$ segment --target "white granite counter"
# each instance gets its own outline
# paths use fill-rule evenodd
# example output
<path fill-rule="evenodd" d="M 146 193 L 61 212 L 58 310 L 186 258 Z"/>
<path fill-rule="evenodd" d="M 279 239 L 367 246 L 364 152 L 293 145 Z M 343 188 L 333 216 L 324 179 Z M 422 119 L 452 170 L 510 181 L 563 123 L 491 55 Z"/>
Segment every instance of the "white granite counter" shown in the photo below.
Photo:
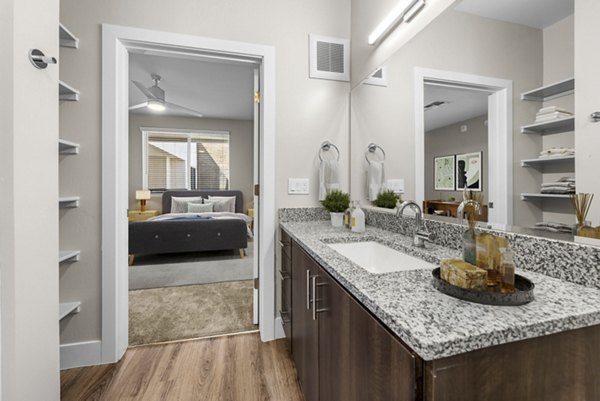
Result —
<path fill-rule="evenodd" d="M 425 360 L 433 360 L 496 345 L 600 324 L 600 290 L 564 281 L 541 274 L 518 269 L 517 273 L 533 281 L 535 285 L 535 300 L 527 305 L 516 307 L 504 307 L 475 304 L 453 298 L 439 292 L 431 286 L 431 270 L 416 270 L 379 274 L 372 274 L 353 263 L 329 247 L 326 243 L 375 240 L 398 250 L 437 264 L 440 259 L 460 257 L 460 251 L 429 244 L 425 250 L 411 247 L 412 238 L 369 226 L 365 233 L 359 234 L 340 228 L 333 228 L 328 221 L 312 221 L 307 222 L 282 222 L 281 227 L 340 283 L 393 332 Z"/>

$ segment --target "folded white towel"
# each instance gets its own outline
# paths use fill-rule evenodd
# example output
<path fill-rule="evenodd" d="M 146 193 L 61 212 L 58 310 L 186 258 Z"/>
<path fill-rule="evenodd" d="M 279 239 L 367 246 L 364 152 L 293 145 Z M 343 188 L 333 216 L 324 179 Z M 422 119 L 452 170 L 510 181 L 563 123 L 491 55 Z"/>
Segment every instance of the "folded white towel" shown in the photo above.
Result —
<path fill-rule="evenodd" d="M 327 194 L 333 190 L 337 190 L 340 188 L 339 179 L 339 175 L 338 160 L 322 160 L 319 167 L 319 199 L 320 201 L 324 200 Z"/>
<path fill-rule="evenodd" d="M 372 201 L 376 199 L 379 193 L 383 190 L 384 176 L 384 167 L 383 162 L 375 161 L 370 161 L 367 172 L 367 186 L 368 200 Z"/>
<path fill-rule="evenodd" d="M 537 115 L 549 114 L 550 113 L 559 112 L 563 113 L 572 114 L 572 113 L 565 109 L 561 108 L 557 106 L 549 106 L 547 107 L 541 108 L 537 113 Z"/>
<path fill-rule="evenodd" d="M 541 156 L 558 156 L 573 155 L 575 154 L 575 150 L 576 149 L 572 148 L 560 147 L 562 148 L 554 148 L 546 149 L 541 152 L 540 153 Z"/>

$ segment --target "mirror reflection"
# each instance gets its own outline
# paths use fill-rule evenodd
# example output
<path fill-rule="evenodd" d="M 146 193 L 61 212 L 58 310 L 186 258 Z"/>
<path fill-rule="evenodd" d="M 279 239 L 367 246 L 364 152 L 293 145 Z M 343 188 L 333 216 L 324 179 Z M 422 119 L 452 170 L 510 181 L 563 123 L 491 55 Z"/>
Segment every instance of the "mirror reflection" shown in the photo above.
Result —
<path fill-rule="evenodd" d="M 502 2 L 465 0 L 441 15 L 356 86 L 351 94 L 351 198 L 370 204 L 374 197 L 373 187 L 402 193 L 403 200 L 416 200 L 429 218 L 455 219 L 464 188 L 477 193 L 483 200 L 480 221 L 496 228 L 549 236 L 558 235 L 564 239 L 571 238 L 577 222 L 570 194 L 577 192 L 593 192 L 597 185 L 589 175 L 575 172 L 576 154 L 587 152 L 586 160 L 598 155 L 585 148 L 575 149 L 575 22 L 573 1 L 531 2 Z M 387 158 L 373 172 L 373 164 L 365 161 L 371 143 L 386 151 Z M 595 77 L 577 75 L 578 86 Z"/>

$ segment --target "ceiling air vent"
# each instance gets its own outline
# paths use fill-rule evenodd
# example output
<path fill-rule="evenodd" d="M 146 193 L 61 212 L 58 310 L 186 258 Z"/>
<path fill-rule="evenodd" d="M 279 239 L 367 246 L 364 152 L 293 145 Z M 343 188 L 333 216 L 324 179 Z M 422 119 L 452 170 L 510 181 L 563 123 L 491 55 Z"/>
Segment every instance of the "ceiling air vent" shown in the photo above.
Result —
<path fill-rule="evenodd" d="M 387 74 L 386 67 L 379 67 L 371 74 L 364 80 L 364 84 L 378 86 L 387 87 L 388 82 L 387 81 Z"/>
<path fill-rule="evenodd" d="M 349 81 L 350 77 L 349 70 L 349 40 L 310 34 L 309 36 L 310 52 L 310 78 L 314 78 L 345 81 Z"/>

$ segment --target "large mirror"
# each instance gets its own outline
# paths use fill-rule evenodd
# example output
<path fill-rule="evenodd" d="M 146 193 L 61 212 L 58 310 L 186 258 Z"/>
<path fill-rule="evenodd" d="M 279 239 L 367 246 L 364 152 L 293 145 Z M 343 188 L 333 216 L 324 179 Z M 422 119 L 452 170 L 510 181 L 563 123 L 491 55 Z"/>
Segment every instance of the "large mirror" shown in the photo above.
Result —
<path fill-rule="evenodd" d="M 403 199 L 416 200 L 428 218 L 454 219 L 465 187 L 483 198 L 483 209 L 479 221 L 497 228 L 569 239 L 576 221 L 570 193 L 580 192 L 575 171 L 575 38 L 574 0 L 521 2 L 519 1 L 463 0 L 441 15 L 353 88 L 351 96 L 351 196 L 365 204 L 371 204 L 377 191 L 386 188 L 402 192 Z"/>

